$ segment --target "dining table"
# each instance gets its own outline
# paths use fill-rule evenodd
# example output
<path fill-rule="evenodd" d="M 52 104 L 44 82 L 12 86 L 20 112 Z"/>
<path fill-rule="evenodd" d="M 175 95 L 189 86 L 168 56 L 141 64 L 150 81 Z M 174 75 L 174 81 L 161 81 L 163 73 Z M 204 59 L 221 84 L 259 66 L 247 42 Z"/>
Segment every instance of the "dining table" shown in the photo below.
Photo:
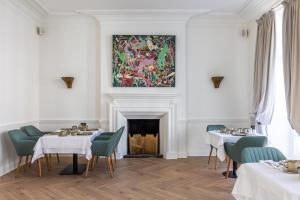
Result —
<path fill-rule="evenodd" d="M 237 171 L 238 178 L 235 183 L 232 193 L 235 199 L 240 200 L 300 200 L 300 177 L 298 173 L 290 173 L 282 171 L 281 168 L 273 167 L 263 162 L 258 163 L 250 163 L 242 164 Z"/>
<path fill-rule="evenodd" d="M 48 154 L 73 154 L 73 163 L 64 168 L 60 173 L 62 175 L 67 175 L 82 174 L 86 168 L 86 164 L 78 164 L 78 155 L 84 155 L 87 160 L 90 160 L 92 157 L 92 149 L 91 151 L 92 141 L 104 131 L 101 129 L 96 129 L 85 133 L 89 133 L 84 135 L 82 131 L 80 135 L 70 135 L 62 136 L 58 134 L 47 134 L 39 138 L 34 148 L 34 151 L 32 159 L 32 163 Z"/>
<path fill-rule="evenodd" d="M 216 131 L 207 131 L 205 137 L 206 144 L 212 145 L 216 150 L 217 148 L 216 155 L 219 160 L 223 162 L 226 158 L 226 151 L 225 153 L 224 143 L 235 143 L 240 139 L 243 137 L 250 136 L 263 136 L 260 134 L 254 133 L 246 134 L 235 132 L 229 133 L 227 132 L 225 133 L 219 130 L 214 130 Z M 233 161 L 232 160 L 233 163 L 232 165 L 234 170 L 230 171 L 228 177 L 233 178 L 237 178 L 236 171 L 237 167 L 237 163 Z M 223 177 L 224 176 L 226 176 L 226 171 L 222 172 Z"/>
<path fill-rule="evenodd" d="M 216 155 L 220 161 L 224 161 L 226 157 L 226 153 L 224 147 L 224 143 L 228 142 L 232 143 L 236 143 L 240 138 L 246 136 L 244 135 L 236 135 L 227 133 L 223 133 L 219 130 L 214 130 L 216 131 L 210 131 L 206 132 L 205 139 L 206 144 L 212 145 L 213 147 L 217 149 L 217 155 Z"/>

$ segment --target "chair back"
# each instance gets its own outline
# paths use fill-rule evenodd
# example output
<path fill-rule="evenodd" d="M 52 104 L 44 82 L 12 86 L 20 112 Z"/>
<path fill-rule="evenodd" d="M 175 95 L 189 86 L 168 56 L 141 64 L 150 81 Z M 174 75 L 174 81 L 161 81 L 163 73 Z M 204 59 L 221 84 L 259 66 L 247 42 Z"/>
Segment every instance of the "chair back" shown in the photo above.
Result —
<path fill-rule="evenodd" d="M 116 132 L 114 136 L 115 137 L 114 140 L 114 144 L 115 148 L 116 148 L 124 131 L 125 127 L 124 126 L 120 128 L 119 128 Z"/>
<path fill-rule="evenodd" d="M 242 152 L 241 159 L 241 163 L 256 163 L 260 161 L 261 160 L 272 160 L 276 162 L 287 159 L 283 153 L 279 150 L 273 147 L 247 147 L 249 148 L 245 148 Z"/>
<path fill-rule="evenodd" d="M 32 150 L 29 145 L 28 148 L 24 149 L 24 145 L 23 141 L 32 141 L 30 142 L 34 143 L 27 134 L 20 130 L 16 129 L 14 130 L 12 130 L 8 131 L 8 134 L 15 148 L 17 155 L 21 155 L 29 151 L 33 151 Z"/>
<path fill-rule="evenodd" d="M 212 131 L 219 130 L 226 128 L 226 126 L 224 125 L 218 124 L 220 125 L 208 125 L 206 130 L 208 131 Z"/>
<path fill-rule="evenodd" d="M 28 125 L 30 126 L 25 126 L 20 129 L 25 132 L 28 136 L 39 136 L 43 135 L 43 132 L 38 129 L 34 126 L 32 125 Z"/>
<path fill-rule="evenodd" d="M 235 154 L 233 160 L 240 163 L 241 161 L 241 155 L 243 150 L 248 147 L 264 147 L 267 143 L 267 137 L 265 136 L 246 136 L 241 138 L 233 145 L 232 152 L 236 152 L 233 154 Z"/>

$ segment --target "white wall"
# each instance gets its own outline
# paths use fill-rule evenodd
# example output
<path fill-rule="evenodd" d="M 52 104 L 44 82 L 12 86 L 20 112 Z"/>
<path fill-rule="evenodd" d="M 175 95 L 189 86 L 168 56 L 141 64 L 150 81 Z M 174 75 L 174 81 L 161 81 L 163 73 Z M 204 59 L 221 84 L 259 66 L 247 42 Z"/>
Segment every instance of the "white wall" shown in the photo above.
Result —
<path fill-rule="evenodd" d="M 193 18 L 188 24 L 183 20 L 175 20 L 165 19 L 157 20 L 158 16 L 153 20 L 143 19 L 137 20 L 133 17 L 122 19 L 97 16 L 100 26 L 91 19 L 83 16 L 72 17 L 60 16 L 48 18 L 45 24 L 47 34 L 41 38 L 40 97 L 40 110 L 41 128 L 52 130 L 64 126 L 70 126 L 84 120 L 96 126 L 98 120 L 103 128 L 108 129 L 110 93 L 174 93 L 178 94 L 177 111 L 177 120 L 178 148 L 179 154 L 198 155 L 206 155 L 208 150 L 203 134 L 208 124 L 223 123 L 229 127 L 244 127 L 249 126 L 249 93 L 251 88 L 249 82 L 249 63 L 252 58 L 248 57 L 250 39 L 241 37 L 241 29 L 246 27 L 241 20 L 234 18 L 225 19 L 221 18 L 211 19 Z M 111 71 L 112 34 L 171 34 L 176 35 L 176 88 L 112 88 Z M 74 88 L 70 90 L 66 89 L 65 85 L 59 78 L 65 75 L 75 76 Z M 219 89 L 215 89 L 210 79 L 214 75 L 221 75 L 226 76 Z M 188 124 L 186 132 L 186 123 Z"/>
<path fill-rule="evenodd" d="M 147 16 L 143 18 L 139 18 L 139 16 L 131 16 L 127 18 L 106 18 L 102 16 L 96 16 L 100 23 L 100 51 L 101 59 L 100 66 L 101 70 L 100 73 L 101 87 L 100 91 L 101 99 L 101 119 L 100 119 L 102 127 L 108 128 L 109 110 L 109 103 L 111 103 L 109 94 L 114 94 L 118 93 L 127 94 L 159 94 L 172 93 L 177 95 L 176 109 L 177 111 L 176 132 L 178 140 L 175 148 L 176 150 L 175 154 L 179 154 L 181 158 L 186 156 L 186 108 L 186 39 L 186 21 L 172 18 L 172 17 L 156 15 L 159 20 L 151 20 L 151 16 Z M 112 35 L 116 34 L 151 34 L 176 35 L 176 88 L 117 88 L 112 86 Z"/>
<path fill-rule="evenodd" d="M 91 126 L 98 126 L 98 122 L 100 110 L 99 105 L 99 94 L 100 90 L 98 61 L 97 60 L 99 56 L 97 48 L 97 36 L 96 21 L 91 18 L 82 16 L 65 16 L 59 17 L 49 16 L 43 24 L 46 32 L 41 38 L 40 55 L 40 86 L 39 90 L 40 94 L 40 124 L 43 129 L 48 130 L 54 130 L 63 126 L 70 126 L 85 121 Z M 64 76 L 71 76 L 75 77 L 72 89 L 67 89 L 66 84 L 60 79 Z"/>
<path fill-rule="evenodd" d="M 236 19 L 192 19 L 188 26 L 187 58 L 188 62 L 187 69 L 187 89 L 188 93 L 187 100 L 188 130 L 187 145 L 189 155 L 207 155 L 208 148 L 204 141 L 204 133 L 208 124 L 224 124 L 230 127 L 245 127 L 249 126 L 249 112 L 248 107 L 249 95 L 248 65 L 249 61 L 248 56 L 248 38 L 241 37 L 241 31 L 244 27 L 243 22 Z M 219 89 L 215 89 L 210 77 L 217 75 L 225 77 L 221 84 Z"/>
<path fill-rule="evenodd" d="M 38 81 L 39 43 L 39 38 L 36 34 L 36 27 L 40 22 L 31 15 L 30 11 L 24 11 L 15 6 L 11 1 L 4 0 L 0 2 L 0 34 L 0 89 L 0 148 L 0 175 L 4 174 L 14 168 L 16 164 L 16 153 L 7 135 L 7 131 L 28 124 L 37 124 L 38 120 L 38 108 L 39 102 Z"/>

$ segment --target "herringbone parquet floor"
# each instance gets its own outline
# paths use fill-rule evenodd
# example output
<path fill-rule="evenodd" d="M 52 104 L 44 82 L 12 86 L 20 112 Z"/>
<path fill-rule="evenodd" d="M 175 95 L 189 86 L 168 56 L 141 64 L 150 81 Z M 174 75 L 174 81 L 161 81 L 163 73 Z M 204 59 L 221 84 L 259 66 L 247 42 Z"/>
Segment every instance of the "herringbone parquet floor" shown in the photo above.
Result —
<path fill-rule="evenodd" d="M 22 173 L 17 179 L 13 172 L 0 178 L 0 200 L 32 200 L 30 199 L 38 200 L 230 200 L 234 198 L 230 194 L 235 180 L 230 179 L 226 180 L 220 173 L 225 170 L 225 164 L 219 165 L 217 170 L 207 168 L 207 157 L 193 157 L 188 159 L 168 160 L 155 158 L 137 159 L 123 159 L 118 161 L 115 171 L 114 178 L 110 178 L 105 159 L 100 159 L 96 165 L 95 169 L 90 172 L 88 177 L 80 176 L 63 176 L 59 175 L 60 170 L 71 162 L 71 158 L 63 158 L 61 163 L 58 166 L 53 158 L 53 168 L 51 172 L 47 172 L 44 165 L 42 178 L 37 177 L 36 170 L 34 166 Z"/>

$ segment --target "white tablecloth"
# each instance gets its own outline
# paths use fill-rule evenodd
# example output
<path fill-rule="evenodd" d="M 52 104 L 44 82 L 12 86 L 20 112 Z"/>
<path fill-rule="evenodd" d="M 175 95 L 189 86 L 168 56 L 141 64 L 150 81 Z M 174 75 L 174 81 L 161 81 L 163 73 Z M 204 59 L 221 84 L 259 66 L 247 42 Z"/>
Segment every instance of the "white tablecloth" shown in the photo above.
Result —
<path fill-rule="evenodd" d="M 290 174 L 279 171 L 281 170 L 271 168 L 261 163 L 248 163 L 240 166 L 237 172 L 238 178 L 235 184 L 234 188 L 232 192 L 233 196 L 238 200 L 300 200 L 300 180 L 298 174 Z"/>
<path fill-rule="evenodd" d="M 234 136 L 230 134 L 225 134 L 221 133 L 218 131 L 210 131 L 206 133 L 206 143 L 209 144 L 218 149 L 217 153 L 217 157 L 222 161 L 224 161 L 226 156 L 224 145 L 225 142 L 230 142 L 234 143 L 238 141 L 241 137 L 245 137 L 243 136 Z"/>
<path fill-rule="evenodd" d="M 92 158 L 92 154 L 91 149 L 92 142 L 96 136 L 99 136 L 103 131 L 100 129 L 92 132 L 92 135 L 84 136 L 62 136 L 62 137 L 55 135 L 45 135 L 40 138 L 39 139 L 36 144 L 34 148 L 34 153 L 32 159 L 32 163 L 36 160 L 44 156 L 44 154 L 62 153 L 71 154 L 81 154 L 85 155 L 86 159 L 89 160 Z"/>

